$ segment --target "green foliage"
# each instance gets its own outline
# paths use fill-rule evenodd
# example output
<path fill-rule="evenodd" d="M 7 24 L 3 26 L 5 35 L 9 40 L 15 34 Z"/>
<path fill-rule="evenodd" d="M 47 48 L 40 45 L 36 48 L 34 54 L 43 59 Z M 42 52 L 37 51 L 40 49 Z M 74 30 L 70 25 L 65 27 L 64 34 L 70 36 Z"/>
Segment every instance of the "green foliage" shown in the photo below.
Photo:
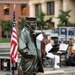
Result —
<path fill-rule="evenodd" d="M 38 17 L 37 16 L 37 21 L 36 22 L 38 26 L 37 25 L 38 29 L 49 29 L 52 22 L 52 18 L 50 18 L 46 20 L 45 21 L 45 17 L 46 13 L 45 15 L 42 11 Z"/>
<path fill-rule="evenodd" d="M 72 11 L 70 10 L 66 11 L 60 10 L 60 13 L 58 17 L 56 17 L 60 20 L 59 21 L 58 27 L 64 26 L 69 27 L 75 27 L 75 23 L 73 23 L 69 22 L 70 15 L 68 14 Z"/>
<path fill-rule="evenodd" d="M 18 25 L 20 32 L 22 30 L 24 26 L 25 20 L 24 18 L 19 17 L 20 21 L 21 20 L 18 24 Z"/>
<path fill-rule="evenodd" d="M 0 42 L 1 43 L 10 43 L 10 40 L 5 39 L 1 39 Z"/>
<path fill-rule="evenodd" d="M 46 26 L 46 22 L 44 21 L 45 15 L 42 11 L 38 17 L 37 21 L 36 22 L 39 28 L 41 28 L 42 27 L 43 29 L 45 24 Z"/>
<path fill-rule="evenodd" d="M 11 31 L 12 27 L 12 22 L 10 20 L 6 20 L 5 22 L 5 20 L 1 20 L 1 23 L 2 29 L 4 32 L 7 31 Z"/>
<path fill-rule="evenodd" d="M 10 20 L 1 20 L 1 24 L 2 30 L 6 35 L 7 40 L 8 38 L 8 36 L 12 29 L 12 21 Z"/>

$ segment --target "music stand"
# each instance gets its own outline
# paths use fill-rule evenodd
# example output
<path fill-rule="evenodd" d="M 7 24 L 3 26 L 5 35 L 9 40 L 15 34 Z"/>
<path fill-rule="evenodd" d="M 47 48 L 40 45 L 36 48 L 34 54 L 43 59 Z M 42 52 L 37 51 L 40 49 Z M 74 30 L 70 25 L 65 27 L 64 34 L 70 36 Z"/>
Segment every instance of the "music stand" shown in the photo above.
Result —
<path fill-rule="evenodd" d="M 48 52 L 55 53 L 59 50 L 59 45 L 57 44 L 58 45 L 55 44 L 51 50 Z"/>
<path fill-rule="evenodd" d="M 68 47 L 70 45 L 63 43 L 62 42 L 59 46 L 59 51 L 63 52 L 62 53 L 58 53 L 58 54 L 60 57 L 60 68 L 61 66 L 61 56 L 64 55 L 65 57 L 65 62 L 67 57 L 67 53 Z"/>
<path fill-rule="evenodd" d="M 68 47 L 68 44 L 63 43 L 59 45 L 59 51 L 65 51 L 63 52 L 67 51 Z"/>

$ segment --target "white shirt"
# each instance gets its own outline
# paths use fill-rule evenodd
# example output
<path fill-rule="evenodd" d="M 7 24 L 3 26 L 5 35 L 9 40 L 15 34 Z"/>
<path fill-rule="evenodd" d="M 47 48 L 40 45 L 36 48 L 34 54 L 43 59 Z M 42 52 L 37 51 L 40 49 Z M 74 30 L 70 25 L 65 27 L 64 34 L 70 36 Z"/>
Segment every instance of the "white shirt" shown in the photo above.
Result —
<path fill-rule="evenodd" d="M 40 41 L 42 41 L 44 39 L 43 34 L 39 34 L 36 38 Z"/>
<path fill-rule="evenodd" d="M 51 44 L 52 43 L 48 43 L 45 47 L 45 50 L 47 54 L 48 52 L 49 51 L 53 48 Z"/>

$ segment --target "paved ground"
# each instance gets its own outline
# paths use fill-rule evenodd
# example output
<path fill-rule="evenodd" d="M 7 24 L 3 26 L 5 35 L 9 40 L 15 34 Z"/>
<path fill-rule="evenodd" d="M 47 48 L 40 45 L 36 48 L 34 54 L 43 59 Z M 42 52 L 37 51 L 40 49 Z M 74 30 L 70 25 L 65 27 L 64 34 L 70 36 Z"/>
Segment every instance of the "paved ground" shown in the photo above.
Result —
<path fill-rule="evenodd" d="M 53 68 L 44 68 L 45 74 L 39 73 L 37 75 L 75 75 L 75 67 L 62 67 L 62 68 L 54 70 Z M 12 75 L 12 73 L 8 71 L 0 71 L 0 75 Z M 63 73 L 64 71 L 64 74 L 60 74 L 58 73 Z M 17 71 L 16 74 L 14 75 L 17 75 Z M 49 74 L 49 73 L 50 73 L 51 74 Z"/>
<path fill-rule="evenodd" d="M 62 73 L 64 72 L 64 74 L 61 74 L 62 75 L 75 75 L 75 67 L 61 67 L 60 69 L 54 70 L 54 69 L 49 67 L 49 66 L 46 65 L 45 69 L 44 67 L 45 74 L 39 73 L 36 75 L 60 75 L 59 73 L 61 72 Z M 0 75 L 12 75 L 12 73 L 8 71 L 0 71 Z M 7 44 L 5 45 L 3 44 L 0 45 L 1 47 L 0 48 L 4 48 L 5 46 L 10 46 Z M 17 71 L 15 72 L 16 74 L 14 75 L 17 75 Z M 7 47 L 7 48 L 8 48 L 9 47 Z M 51 73 L 52 73 L 53 74 L 51 74 Z"/>

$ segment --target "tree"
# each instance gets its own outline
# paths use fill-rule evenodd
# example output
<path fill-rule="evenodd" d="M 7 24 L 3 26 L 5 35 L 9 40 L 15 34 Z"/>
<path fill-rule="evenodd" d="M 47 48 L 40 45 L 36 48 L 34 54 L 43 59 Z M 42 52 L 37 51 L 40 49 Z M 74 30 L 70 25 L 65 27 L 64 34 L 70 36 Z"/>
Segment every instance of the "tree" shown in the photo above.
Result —
<path fill-rule="evenodd" d="M 37 16 L 37 21 L 36 22 L 38 26 L 37 25 L 38 29 L 42 29 L 40 30 L 45 29 L 49 29 L 52 22 L 52 18 L 50 18 L 46 20 L 45 21 L 45 17 L 46 13 L 45 15 L 42 11 L 38 17 Z"/>
<path fill-rule="evenodd" d="M 1 24 L 2 30 L 6 35 L 7 40 L 9 37 L 9 33 L 11 32 L 12 28 L 12 22 L 10 20 L 6 20 L 5 22 L 5 20 L 1 20 Z"/>
<path fill-rule="evenodd" d="M 70 17 L 69 12 L 70 14 L 71 10 L 66 11 L 60 10 L 60 13 L 58 17 L 56 17 L 60 20 L 59 21 L 58 27 L 64 26 L 69 27 L 75 27 L 75 23 L 71 23 L 69 20 Z"/>
<path fill-rule="evenodd" d="M 24 18 L 19 17 L 20 21 L 21 20 L 18 24 L 20 32 L 22 30 L 24 26 L 25 20 Z"/>

